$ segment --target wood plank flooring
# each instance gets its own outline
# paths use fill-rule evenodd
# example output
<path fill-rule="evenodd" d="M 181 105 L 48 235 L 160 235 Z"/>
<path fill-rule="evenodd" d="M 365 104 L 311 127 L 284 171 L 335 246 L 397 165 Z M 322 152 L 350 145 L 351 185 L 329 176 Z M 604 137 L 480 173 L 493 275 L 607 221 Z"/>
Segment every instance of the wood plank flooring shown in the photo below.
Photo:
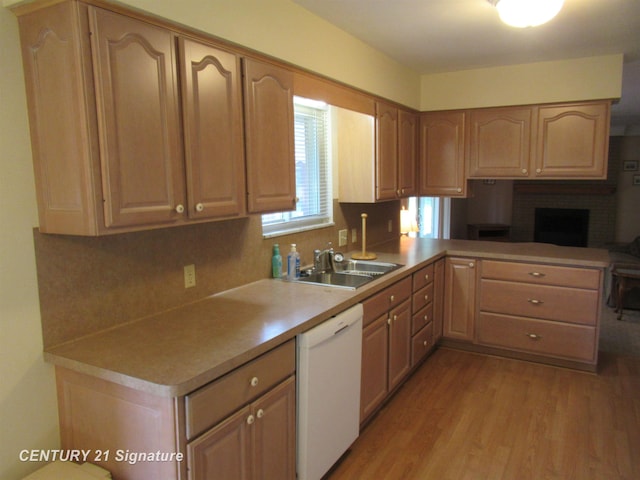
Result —
<path fill-rule="evenodd" d="M 602 354 L 598 375 L 549 366 L 446 349 L 437 349 L 363 431 L 346 456 L 328 477 L 332 480 L 352 479 L 418 479 L 457 480 L 502 479 L 506 480 L 549 479 L 567 480 L 600 479 L 605 480 L 640 479 L 640 358 Z"/>

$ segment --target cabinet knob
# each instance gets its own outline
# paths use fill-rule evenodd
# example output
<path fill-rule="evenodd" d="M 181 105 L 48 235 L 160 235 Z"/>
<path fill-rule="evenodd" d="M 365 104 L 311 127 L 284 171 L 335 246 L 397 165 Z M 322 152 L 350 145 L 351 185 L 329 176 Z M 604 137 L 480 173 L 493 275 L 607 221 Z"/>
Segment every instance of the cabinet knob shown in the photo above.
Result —
<path fill-rule="evenodd" d="M 397 190 L 396 193 L 396 194 L 399 198 L 401 195 L 401 190 Z"/>
<path fill-rule="evenodd" d="M 253 377 L 250 381 L 250 385 L 253 387 L 255 387 L 257 386 L 259 382 L 258 377 Z"/>
<path fill-rule="evenodd" d="M 459 193 L 463 192 L 462 191 L 462 188 L 458 187 L 456 191 Z"/>
<path fill-rule="evenodd" d="M 246 421 L 248 425 L 252 425 L 255 421 L 255 419 L 254 415 L 249 415 L 246 420 Z"/>
<path fill-rule="evenodd" d="M 545 276 L 545 274 L 544 273 L 536 272 L 529 272 L 529 275 L 533 277 L 540 278 Z"/>
<path fill-rule="evenodd" d="M 469 265 L 468 263 L 469 268 L 474 268 L 475 264 L 473 262 L 469 262 Z"/>
<path fill-rule="evenodd" d="M 428 315 L 426 314 L 425 313 L 424 318 L 425 322 L 428 322 Z"/>
<path fill-rule="evenodd" d="M 389 297 L 389 301 L 392 302 L 396 301 L 395 300 L 395 296 L 393 295 L 392 295 Z"/>
<path fill-rule="evenodd" d="M 424 295 L 425 302 L 426 301 L 430 300 L 429 299 L 429 296 L 428 295 Z"/>
<path fill-rule="evenodd" d="M 204 205 L 202 203 L 198 203 L 197 205 L 196 203 L 195 210 L 198 212 L 202 212 L 204 209 Z"/>
<path fill-rule="evenodd" d="M 528 302 L 534 305 L 540 305 L 544 303 L 543 301 L 536 299 L 528 299 Z"/>
<path fill-rule="evenodd" d="M 525 333 L 525 337 L 526 336 L 532 340 L 536 341 L 542 339 L 542 336 L 538 335 L 534 333 Z"/>
<path fill-rule="evenodd" d="M 263 409 L 259 409 L 256 414 L 257 418 L 259 419 L 263 417 L 265 412 L 264 411 Z"/>
<path fill-rule="evenodd" d="M 425 274 L 425 278 L 424 276 L 425 280 L 427 280 L 428 282 L 429 278 L 429 274 Z"/>
<path fill-rule="evenodd" d="M 393 319 L 394 322 L 397 321 L 397 315 L 395 315 L 394 314 Z"/>
<path fill-rule="evenodd" d="M 426 340 L 424 341 L 423 342 L 423 346 L 426 347 L 427 347 L 428 343 Z"/>
<path fill-rule="evenodd" d="M 537 175 L 538 173 L 539 175 L 542 171 L 542 169 L 538 168 L 536 170 Z"/>
<path fill-rule="evenodd" d="M 175 211 L 180 214 L 184 213 L 184 205 L 180 204 L 179 204 L 175 207 Z"/>
<path fill-rule="evenodd" d="M 388 317 L 387 322 L 388 325 L 391 325 L 391 319 L 392 318 Z"/>
<path fill-rule="evenodd" d="M 526 175 L 528 174 L 528 170 L 527 169 L 523 169 L 521 170 L 522 174 Z"/>

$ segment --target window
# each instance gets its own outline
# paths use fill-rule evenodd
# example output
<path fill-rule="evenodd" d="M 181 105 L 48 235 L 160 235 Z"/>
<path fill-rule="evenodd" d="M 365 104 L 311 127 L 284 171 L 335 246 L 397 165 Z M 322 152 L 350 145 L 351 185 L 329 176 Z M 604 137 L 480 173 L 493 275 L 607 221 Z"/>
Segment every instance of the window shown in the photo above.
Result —
<path fill-rule="evenodd" d="M 450 234 L 450 198 L 428 197 L 412 197 L 408 199 L 407 208 L 411 213 L 411 217 L 417 219 L 418 227 L 418 236 L 422 238 L 449 238 Z"/>
<path fill-rule="evenodd" d="M 266 214 L 262 216 L 263 235 L 267 237 L 281 235 L 309 229 L 325 227 L 333 224 L 330 150 L 328 105 L 320 102 L 294 97 L 294 117 L 295 163 L 297 206 L 295 211 Z"/>

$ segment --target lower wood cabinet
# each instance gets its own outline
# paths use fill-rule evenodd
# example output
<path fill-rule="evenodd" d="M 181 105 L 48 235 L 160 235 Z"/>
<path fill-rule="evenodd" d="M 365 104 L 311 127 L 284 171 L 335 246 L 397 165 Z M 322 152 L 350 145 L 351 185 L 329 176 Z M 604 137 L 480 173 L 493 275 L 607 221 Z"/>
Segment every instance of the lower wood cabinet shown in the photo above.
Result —
<path fill-rule="evenodd" d="M 255 401 L 235 413 L 187 445 L 188 467 L 188 478 L 193 480 L 216 479 L 249 479 L 254 478 L 295 479 L 295 453 L 295 407 L 296 403 L 295 378 L 292 376 Z"/>
<path fill-rule="evenodd" d="M 56 366 L 60 427 L 62 448 L 91 450 L 91 461 L 109 470 L 115 479 L 124 480 L 161 479 L 165 480 L 238 479 L 296 479 L 296 410 L 295 339 L 286 343 L 241 366 L 220 378 L 182 397 L 166 397 L 155 395 Z M 129 452 L 158 452 L 173 456 L 165 461 L 148 461 L 130 462 L 122 456 Z"/>
<path fill-rule="evenodd" d="M 443 337 L 451 339 L 469 341 L 473 341 L 474 333 L 476 302 L 477 260 L 473 258 L 447 257 L 445 265 L 445 289 L 443 319 Z"/>
<path fill-rule="evenodd" d="M 409 276 L 363 302 L 364 311 L 362 357 L 361 398 L 360 419 L 361 423 L 368 419 L 377 409 L 392 391 L 397 387 L 410 371 L 411 365 L 411 277 Z"/>
<path fill-rule="evenodd" d="M 598 336 L 597 331 L 601 306 L 602 290 L 601 269 L 583 268 L 488 260 L 483 260 L 481 269 L 479 311 L 476 328 L 476 340 L 478 344 L 493 347 L 582 363 L 595 366 L 597 359 Z"/>

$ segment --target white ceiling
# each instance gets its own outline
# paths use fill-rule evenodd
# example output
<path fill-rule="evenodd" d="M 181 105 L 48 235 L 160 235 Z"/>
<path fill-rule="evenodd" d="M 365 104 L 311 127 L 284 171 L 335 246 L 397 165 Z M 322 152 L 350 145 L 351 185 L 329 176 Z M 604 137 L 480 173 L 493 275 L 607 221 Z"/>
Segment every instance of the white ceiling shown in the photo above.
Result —
<path fill-rule="evenodd" d="M 623 96 L 620 103 L 614 106 L 613 113 L 619 121 L 640 123 L 640 0 L 566 0 L 560 13 L 548 24 L 534 28 L 518 29 L 502 24 L 494 7 L 486 0 L 292 0 L 298 4 L 421 74 L 576 58 L 619 53 L 624 53 Z"/>

